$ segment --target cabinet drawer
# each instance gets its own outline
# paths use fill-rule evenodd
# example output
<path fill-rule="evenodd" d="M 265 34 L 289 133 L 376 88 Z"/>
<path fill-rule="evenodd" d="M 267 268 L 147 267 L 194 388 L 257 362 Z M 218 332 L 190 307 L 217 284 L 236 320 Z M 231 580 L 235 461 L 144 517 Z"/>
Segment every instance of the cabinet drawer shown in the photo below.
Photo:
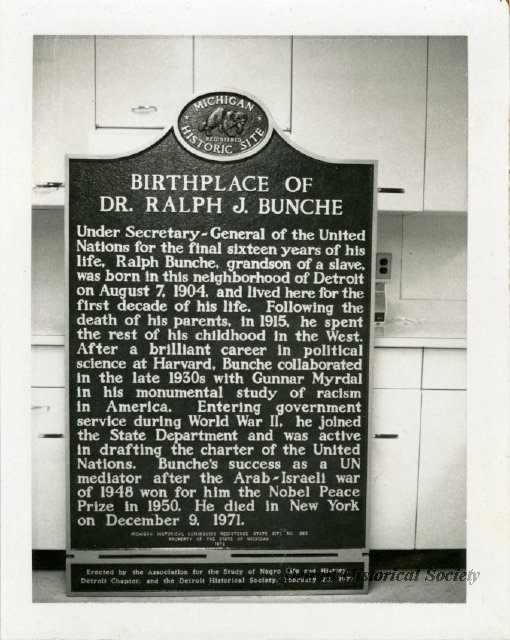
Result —
<path fill-rule="evenodd" d="M 466 350 L 462 349 L 424 349 L 423 372 L 423 381 L 422 385 L 424 389 L 466 389 Z"/>
<path fill-rule="evenodd" d="M 32 360 L 31 365 L 32 376 L 31 387 L 65 387 L 65 350 L 63 346 L 32 345 L 31 356 Z"/>
<path fill-rule="evenodd" d="M 373 388 L 379 388 L 420 389 L 421 383 L 422 350 L 418 348 L 375 348 L 374 353 L 373 380 Z"/>
<path fill-rule="evenodd" d="M 46 434 L 64 434 L 65 428 L 65 388 L 33 388 L 31 392 L 32 428 L 32 432 L 34 436 Z"/>

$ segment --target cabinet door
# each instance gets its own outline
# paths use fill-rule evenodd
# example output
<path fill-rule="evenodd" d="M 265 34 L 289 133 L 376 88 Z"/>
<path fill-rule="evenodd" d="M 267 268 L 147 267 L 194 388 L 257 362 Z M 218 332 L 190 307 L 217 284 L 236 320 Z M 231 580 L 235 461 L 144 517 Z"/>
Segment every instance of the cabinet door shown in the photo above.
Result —
<path fill-rule="evenodd" d="M 96 37 L 96 127 L 166 128 L 171 125 L 177 111 L 191 95 L 192 89 L 193 50 L 191 37 Z"/>
<path fill-rule="evenodd" d="M 420 390 L 382 389 L 375 389 L 373 393 L 372 439 L 371 458 L 371 481 L 369 535 L 369 545 L 371 549 L 413 549 L 415 541 L 415 529 L 420 418 Z"/>
<path fill-rule="evenodd" d="M 281 129 L 289 130 L 291 125 L 290 107 L 291 103 L 291 37 L 198 37 L 195 41 L 195 92 L 199 94 L 220 88 L 228 88 L 252 94 L 266 106 Z"/>
<path fill-rule="evenodd" d="M 87 154 L 88 133 L 94 126 L 94 38 L 89 37 L 38 36 L 34 40 L 33 98 L 33 203 L 37 205 L 63 205 L 65 201 L 65 189 L 38 187 L 50 183 L 65 183 L 65 154 Z"/>
<path fill-rule="evenodd" d="M 439 548 L 465 548 L 466 541 L 466 392 L 446 390 L 423 391 L 418 493 L 416 548 L 422 549 Z"/>
<path fill-rule="evenodd" d="M 425 173 L 425 209 L 432 211 L 467 211 L 467 145 L 468 141 L 467 102 L 467 37 L 430 37 L 429 43 L 428 91 L 427 100 L 427 139 Z"/>
<path fill-rule="evenodd" d="M 32 523 L 33 549 L 64 549 L 66 545 L 65 536 L 66 527 L 65 518 L 65 442 L 64 438 L 65 424 L 65 388 L 32 388 L 32 451 L 33 463 L 32 488 L 33 504 Z"/>
<path fill-rule="evenodd" d="M 51 388 L 33 387 L 31 390 L 31 401 L 32 431 L 36 437 L 47 435 L 63 435 L 65 431 L 65 388 Z"/>
<path fill-rule="evenodd" d="M 419 37 L 352 37 L 318 38 L 294 38 L 293 93 L 293 139 L 305 149 L 328 158 L 378 160 L 378 183 L 380 187 L 404 188 L 405 194 L 380 194 L 378 208 L 384 210 L 422 211 L 425 139 L 427 39 Z"/>
<path fill-rule="evenodd" d="M 32 443 L 33 467 L 32 484 L 33 506 L 32 522 L 33 548 L 42 550 L 47 549 L 65 549 L 66 545 L 65 535 L 66 529 L 65 502 L 65 441 L 63 437 L 46 437 L 34 433 Z"/>

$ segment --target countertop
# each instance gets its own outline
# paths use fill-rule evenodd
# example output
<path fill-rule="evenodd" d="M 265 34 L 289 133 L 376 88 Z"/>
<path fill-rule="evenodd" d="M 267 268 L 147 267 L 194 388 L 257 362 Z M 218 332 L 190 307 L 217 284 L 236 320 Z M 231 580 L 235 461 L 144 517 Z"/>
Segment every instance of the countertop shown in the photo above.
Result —
<path fill-rule="evenodd" d="M 459 323 L 403 322 L 392 321 L 380 325 L 376 325 L 374 333 L 374 347 L 413 347 L 436 348 L 456 348 L 465 349 L 467 345 L 465 324 Z"/>

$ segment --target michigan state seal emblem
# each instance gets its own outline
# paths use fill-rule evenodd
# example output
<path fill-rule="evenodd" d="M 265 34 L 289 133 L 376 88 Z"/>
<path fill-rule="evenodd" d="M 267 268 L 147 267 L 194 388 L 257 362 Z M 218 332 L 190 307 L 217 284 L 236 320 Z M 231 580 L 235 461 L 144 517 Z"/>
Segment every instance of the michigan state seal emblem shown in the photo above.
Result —
<path fill-rule="evenodd" d="M 231 92 L 214 92 L 197 97 L 186 105 L 179 115 L 176 133 L 181 142 L 192 152 L 202 157 L 221 161 L 237 159 L 251 155 L 261 149 L 270 137 L 269 119 L 263 109 L 252 99 L 240 94 Z"/>

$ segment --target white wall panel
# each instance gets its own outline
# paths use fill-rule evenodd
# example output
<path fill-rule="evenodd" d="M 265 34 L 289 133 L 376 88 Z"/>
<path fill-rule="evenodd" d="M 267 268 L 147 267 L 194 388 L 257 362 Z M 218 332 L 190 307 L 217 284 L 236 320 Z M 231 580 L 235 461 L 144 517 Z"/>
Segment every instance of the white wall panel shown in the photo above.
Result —
<path fill-rule="evenodd" d="M 401 297 L 405 299 L 466 300 L 467 262 L 467 217 L 463 215 L 426 214 L 421 216 L 404 216 L 403 235 L 402 274 Z"/>

